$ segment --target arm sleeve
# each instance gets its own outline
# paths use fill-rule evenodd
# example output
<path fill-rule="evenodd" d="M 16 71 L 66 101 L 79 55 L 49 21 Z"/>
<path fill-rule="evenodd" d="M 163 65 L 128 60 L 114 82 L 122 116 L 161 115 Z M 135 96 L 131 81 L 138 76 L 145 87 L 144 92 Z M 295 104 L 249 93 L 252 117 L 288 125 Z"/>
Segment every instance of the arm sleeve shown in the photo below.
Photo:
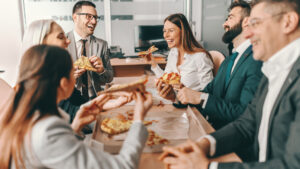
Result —
<path fill-rule="evenodd" d="M 113 70 L 110 62 L 109 53 L 108 49 L 107 44 L 106 42 L 102 42 L 104 43 L 103 46 L 102 50 L 99 50 L 99 55 L 96 55 L 101 59 L 103 64 L 104 70 L 102 73 L 92 72 L 93 76 L 96 76 L 98 80 L 97 83 L 103 84 L 108 83 L 110 83 L 113 79 Z"/>
<path fill-rule="evenodd" d="M 230 122 L 233 121 L 241 115 L 244 111 L 246 107 L 252 99 L 256 91 L 258 85 L 262 76 L 261 69 L 260 70 L 261 64 L 260 62 L 253 62 L 252 64 L 247 71 L 246 77 L 242 88 L 240 91 L 240 95 L 239 100 L 238 102 L 233 102 L 229 100 L 225 100 L 224 98 L 221 98 L 212 94 L 209 94 L 209 96 L 204 110 L 203 108 L 203 112 L 211 117 L 218 118 L 216 119 L 221 119 L 224 121 Z M 209 84 L 206 90 L 210 90 L 212 86 L 213 85 Z"/>
<path fill-rule="evenodd" d="M 213 79 L 213 64 L 209 57 L 204 53 L 202 52 L 200 53 L 196 53 L 198 54 L 193 57 L 194 61 L 197 68 L 197 81 L 191 81 L 195 83 L 189 85 L 189 88 L 194 89 L 192 90 L 198 91 L 203 90 Z"/>
<path fill-rule="evenodd" d="M 115 169 L 119 168 L 126 169 L 137 168 L 142 151 L 147 138 L 147 130 L 142 123 L 133 123 L 120 151 L 119 155 L 112 155 L 108 153 L 90 148 L 81 141 L 78 140 L 74 135 L 69 125 L 58 117 L 50 117 L 45 120 L 40 120 L 34 127 L 32 131 L 31 140 L 32 146 L 37 159 L 42 166 L 49 168 L 59 169 L 62 168 L 72 168 L 76 169 L 87 168 L 94 169 L 92 168 L 105 169 L 110 168 Z"/>
<path fill-rule="evenodd" d="M 293 104 L 293 107 L 291 109 L 284 107 L 281 109 L 288 109 L 285 111 L 292 111 L 293 116 L 293 120 L 289 121 L 285 124 L 277 124 L 280 125 L 288 125 L 287 136 L 287 141 L 282 145 L 283 149 L 281 153 L 275 157 L 271 158 L 264 162 L 238 163 L 219 163 L 218 168 L 221 169 L 268 169 L 288 169 L 286 168 L 293 169 L 300 168 L 300 162 L 299 164 L 300 154 L 300 148 L 299 144 L 300 140 L 300 97 L 299 89 L 295 89 L 288 98 L 285 98 L 286 102 L 290 102 L 287 104 Z M 228 140 L 235 144 L 241 144 L 240 138 L 250 140 L 255 137 L 253 134 L 256 129 L 255 126 L 258 126 L 260 124 L 255 124 L 252 120 L 256 117 L 249 113 L 254 111 L 248 108 L 246 113 L 239 118 L 237 122 L 234 122 L 232 126 L 236 128 L 231 135 L 232 139 Z M 225 145 L 223 141 L 227 140 L 228 135 L 222 135 L 222 131 L 218 131 L 212 135 L 217 139 L 216 153 L 221 152 L 217 149 L 222 149 L 232 145 L 226 141 L 228 144 L 222 147 L 221 144 Z M 225 132 L 230 132 L 228 127 Z M 295 84 L 295 86 L 299 86 L 299 84 Z M 274 120 L 273 125 L 276 125 Z M 221 142 L 219 146 L 219 141 Z M 247 133 L 249 134 L 242 134 Z"/>

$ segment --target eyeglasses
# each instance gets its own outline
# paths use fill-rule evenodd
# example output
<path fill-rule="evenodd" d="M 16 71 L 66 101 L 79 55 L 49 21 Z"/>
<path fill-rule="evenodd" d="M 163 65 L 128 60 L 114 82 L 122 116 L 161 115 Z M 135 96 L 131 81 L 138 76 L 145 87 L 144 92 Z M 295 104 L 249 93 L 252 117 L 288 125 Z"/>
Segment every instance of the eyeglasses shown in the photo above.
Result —
<path fill-rule="evenodd" d="M 285 14 L 287 12 L 280 12 L 282 13 L 275 14 L 269 17 L 263 18 L 256 18 L 250 19 L 248 25 L 250 28 L 254 28 L 254 29 L 258 27 L 263 22 L 268 19 L 272 19 L 271 18 Z"/>
<path fill-rule="evenodd" d="M 94 15 L 87 13 L 75 13 L 78 15 L 85 15 L 87 20 L 92 21 L 90 20 L 94 19 L 98 22 L 100 19 L 100 17 L 96 15 Z"/>

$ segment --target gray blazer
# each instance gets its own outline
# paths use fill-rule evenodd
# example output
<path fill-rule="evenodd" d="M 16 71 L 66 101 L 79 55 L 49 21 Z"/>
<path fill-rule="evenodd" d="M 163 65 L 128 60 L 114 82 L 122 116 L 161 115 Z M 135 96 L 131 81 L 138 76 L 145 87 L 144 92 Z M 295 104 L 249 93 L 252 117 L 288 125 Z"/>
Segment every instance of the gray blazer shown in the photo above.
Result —
<path fill-rule="evenodd" d="M 148 135 L 146 127 L 141 123 L 134 123 L 131 127 L 126 139 L 118 155 L 112 155 L 108 153 L 94 149 L 89 147 L 81 141 L 77 139 L 69 125 L 65 120 L 56 116 L 50 116 L 50 117 L 39 120 L 33 127 L 30 138 L 25 141 L 24 161 L 26 165 L 26 169 L 41 169 L 43 168 L 60 169 L 131 169 L 138 168 L 138 165 L 142 151 Z M 11 168 L 15 168 L 14 164 Z"/>
<path fill-rule="evenodd" d="M 280 92 L 274 104 L 270 117 L 268 132 L 267 153 L 267 157 L 266 162 L 262 163 L 257 162 L 258 160 L 259 149 L 258 142 L 258 133 L 261 120 L 264 101 L 268 90 L 268 79 L 264 76 L 259 86 L 252 103 L 248 105 L 244 113 L 240 118 L 214 133 L 212 135 L 216 140 L 216 155 L 219 155 L 234 151 L 244 146 L 253 145 L 253 151 L 256 158 L 256 162 L 248 163 L 227 163 L 219 164 L 218 169 L 228 168 L 233 169 L 249 169 L 253 168 L 258 169 L 300 169 L 300 145 L 299 147 L 300 140 L 300 56 L 295 63 L 282 87 Z"/>
<path fill-rule="evenodd" d="M 105 85 L 105 83 L 110 83 L 113 79 L 113 70 L 110 61 L 107 42 L 92 35 L 90 37 L 90 41 L 89 52 L 90 56 L 87 57 L 94 56 L 94 55 L 100 57 L 103 63 L 104 68 L 104 72 L 100 73 L 97 73 L 92 71 L 88 71 L 89 74 L 92 79 L 92 85 L 95 92 L 96 93 L 101 90 L 101 85 Z M 67 33 L 67 36 L 70 41 L 70 43 L 68 47 L 68 51 L 69 51 L 72 57 L 73 61 L 75 61 L 81 56 L 77 56 L 77 52 L 75 40 L 73 31 Z M 76 82 L 76 85 L 77 89 L 81 91 L 82 85 L 82 79 L 83 78 L 79 77 Z"/>

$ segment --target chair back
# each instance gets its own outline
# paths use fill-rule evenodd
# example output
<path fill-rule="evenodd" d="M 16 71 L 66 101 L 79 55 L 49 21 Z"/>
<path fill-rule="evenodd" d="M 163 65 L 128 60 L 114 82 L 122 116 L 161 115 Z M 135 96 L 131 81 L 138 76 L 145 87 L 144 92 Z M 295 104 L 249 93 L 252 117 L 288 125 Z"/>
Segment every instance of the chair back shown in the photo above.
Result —
<path fill-rule="evenodd" d="M 7 102 L 14 92 L 13 88 L 4 80 L 1 77 L 0 80 L 0 97 L 1 95 L 0 100 L 0 110 L 4 110 L 2 109 L 6 106 Z"/>
<path fill-rule="evenodd" d="M 214 70 L 213 71 L 215 77 L 217 73 L 220 66 L 223 61 L 224 61 L 225 57 L 221 52 L 217 51 L 209 51 L 209 52 L 212 57 L 214 66 Z"/>

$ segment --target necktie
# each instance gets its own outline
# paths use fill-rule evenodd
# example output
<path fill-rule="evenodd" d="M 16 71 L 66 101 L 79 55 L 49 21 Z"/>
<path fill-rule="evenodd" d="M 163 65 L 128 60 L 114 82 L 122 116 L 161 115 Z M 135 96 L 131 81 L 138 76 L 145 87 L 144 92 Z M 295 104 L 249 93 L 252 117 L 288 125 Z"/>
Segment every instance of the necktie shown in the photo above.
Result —
<path fill-rule="evenodd" d="M 238 55 L 238 52 L 234 52 L 230 57 L 230 59 L 227 67 L 225 81 L 226 86 L 227 86 L 231 75 L 231 70 L 233 66 L 235 60 Z"/>
<path fill-rule="evenodd" d="M 88 77 L 87 70 L 82 76 L 82 95 L 85 99 L 89 100 L 88 89 Z M 81 56 L 86 56 L 86 47 L 85 47 L 87 40 L 81 39 L 82 46 L 81 51 Z"/>

